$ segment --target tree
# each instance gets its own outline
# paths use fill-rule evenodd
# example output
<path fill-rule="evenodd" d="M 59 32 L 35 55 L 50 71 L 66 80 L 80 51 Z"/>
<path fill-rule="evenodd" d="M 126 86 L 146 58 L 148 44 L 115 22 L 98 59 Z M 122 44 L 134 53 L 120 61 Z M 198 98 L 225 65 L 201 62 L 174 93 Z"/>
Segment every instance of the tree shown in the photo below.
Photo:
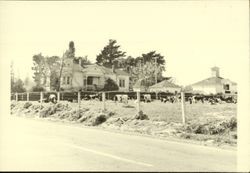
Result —
<path fill-rule="evenodd" d="M 50 56 L 52 57 L 47 57 L 46 59 L 46 63 L 48 66 L 50 74 L 49 76 L 50 82 L 50 86 L 51 90 L 56 90 L 58 86 L 59 78 L 60 61 L 60 58 L 57 56 Z"/>
<path fill-rule="evenodd" d="M 74 58 L 75 56 L 75 46 L 73 41 L 70 41 L 69 43 L 69 47 L 67 51 L 66 52 L 66 57 L 70 58 Z"/>
<path fill-rule="evenodd" d="M 90 65 L 91 64 L 90 60 L 88 60 L 87 56 L 81 57 L 80 55 L 79 57 L 75 57 L 73 61 L 74 63 L 79 64 L 79 62 L 81 62 L 81 66 L 84 67 L 86 65 Z"/>
<path fill-rule="evenodd" d="M 45 91 L 45 88 L 41 86 L 33 86 L 31 90 L 34 92 L 40 92 Z"/>
<path fill-rule="evenodd" d="M 105 84 L 103 90 L 104 91 L 115 91 L 119 90 L 119 88 L 115 81 L 109 78 L 105 81 Z"/>
<path fill-rule="evenodd" d="M 40 53 L 41 54 L 34 55 L 33 58 L 33 65 L 32 70 L 34 70 L 34 75 L 33 77 L 36 84 L 38 88 L 44 86 L 48 81 L 46 80 L 50 80 L 50 87 L 55 88 L 57 87 L 58 83 L 59 74 L 60 62 L 60 58 L 57 56 L 45 57 Z"/>
<path fill-rule="evenodd" d="M 13 66 L 13 61 L 11 61 L 11 92 L 13 89 L 15 80 Z"/>
<path fill-rule="evenodd" d="M 19 79 L 15 82 L 14 82 L 12 87 L 11 88 L 11 92 L 18 92 L 19 93 L 24 92 L 27 90 L 24 88 L 24 84 L 22 80 L 20 79 Z"/>
<path fill-rule="evenodd" d="M 118 42 L 115 40 L 110 39 L 108 45 L 104 47 L 100 54 L 98 56 L 97 54 L 96 62 L 97 64 L 102 65 L 106 67 L 111 67 L 114 63 L 113 61 L 118 58 L 123 57 L 125 57 L 126 52 L 121 51 L 119 50 L 120 46 L 115 44 Z"/>
<path fill-rule="evenodd" d="M 163 79 L 162 72 L 165 71 L 165 61 L 164 56 L 163 56 L 159 54 L 155 52 L 157 51 L 151 51 L 151 52 L 144 54 L 143 54 L 139 57 L 135 58 L 131 57 L 132 56 L 127 57 L 125 64 L 125 70 L 131 75 L 130 80 L 130 85 L 134 85 L 138 80 L 146 89 L 150 86 Z"/>
<path fill-rule="evenodd" d="M 37 86 L 41 86 L 43 84 L 42 79 L 44 78 L 45 74 L 44 70 L 45 68 L 45 60 L 44 56 L 40 53 L 41 54 L 34 55 L 33 58 L 33 65 L 32 70 L 34 70 L 34 74 L 33 78 Z"/>

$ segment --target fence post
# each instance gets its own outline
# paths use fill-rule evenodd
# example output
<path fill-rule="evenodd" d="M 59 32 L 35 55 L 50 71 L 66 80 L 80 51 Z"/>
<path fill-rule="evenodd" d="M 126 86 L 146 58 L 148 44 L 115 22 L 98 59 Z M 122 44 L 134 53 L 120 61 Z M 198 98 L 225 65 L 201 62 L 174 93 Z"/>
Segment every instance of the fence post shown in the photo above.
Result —
<path fill-rule="evenodd" d="M 102 92 L 102 96 L 103 108 L 104 112 L 106 110 L 105 99 L 105 92 Z"/>
<path fill-rule="evenodd" d="M 78 95 L 78 112 L 80 116 L 80 110 L 81 98 L 81 94 L 79 90 Z"/>
<path fill-rule="evenodd" d="M 181 92 L 181 102 L 182 116 L 182 122 L 184 125 L 186 120 L 185 117 L 185 93 L 183 92 Z"/>
<path fill-rule="evenodd" d="M 137 111 L 138 115 L 140 111 L 140 93 L 141 92 L 137 91 Z"/>
<path fill-rule="evenodd" d="M 18 93 L 15 93 L 15 100 L 18 101 Z"/>
<path fill-rule="evenodd" d="M 61 101 L 60 100 L 60 92 L 57 92 L 57 102 Z"/>
<path fill-rule="evenodd" d="M 27 101 L 29 101 L 29 92 L 27 92 Z"/>
<path fill-rule="evenodd" d="M 40 101 L 41 107 L 42 109 L 43 96 L 43 92 L 40 92 Z"/>

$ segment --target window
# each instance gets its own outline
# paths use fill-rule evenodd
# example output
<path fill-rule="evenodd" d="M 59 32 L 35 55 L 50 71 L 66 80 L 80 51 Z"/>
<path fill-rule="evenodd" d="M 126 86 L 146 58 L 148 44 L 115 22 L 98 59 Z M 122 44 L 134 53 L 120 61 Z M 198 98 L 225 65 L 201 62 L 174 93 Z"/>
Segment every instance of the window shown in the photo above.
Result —
<path fill-rule="evenodd" d="M 67 84 L 70 84 L 70 77 L 68 75 L 67 80 Z"/>
<path fill-rule="evenodd" d="M 64 75 L 62 83 L 63 84 L 67 83 L 66 82 L 66 77 Z"/>
<path fill-rule="evenodd" d="M 124 79 L 120 79 L 119 82 L 119 87 L 125 87 L 125 80 Z"/>
<path fill-rule="evenodd" d="M 92 85 L 93 83 L 93 77 L 88 77 L 87 80 L 87 85 Z"/>
<path fill-rule="evenodd" d="M 229 90 L 229 84 L 224 84 L 224 88 L 225 90 Z"/>

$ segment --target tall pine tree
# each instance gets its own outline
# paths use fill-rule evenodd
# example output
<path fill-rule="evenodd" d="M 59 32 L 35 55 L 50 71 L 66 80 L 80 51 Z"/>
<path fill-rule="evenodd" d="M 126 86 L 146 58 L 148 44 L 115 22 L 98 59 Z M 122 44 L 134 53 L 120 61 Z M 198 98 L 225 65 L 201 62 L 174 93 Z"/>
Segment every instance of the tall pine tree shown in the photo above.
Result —
<path fill-rule="evenodd" d="M 116 45 L 117 41 L 115 40 L 110 39 L 108 45 L 105 46 L 99 55 L 97 55 L 96 62 L 97 64 L 102 65 L 106 67 L 112 67 L 113 63 L 114 65 L 114 60 L 116 60 L 118 58 L 125 57 L 126 52 L 119 50 L 120 46 L 121 45 Z"/>

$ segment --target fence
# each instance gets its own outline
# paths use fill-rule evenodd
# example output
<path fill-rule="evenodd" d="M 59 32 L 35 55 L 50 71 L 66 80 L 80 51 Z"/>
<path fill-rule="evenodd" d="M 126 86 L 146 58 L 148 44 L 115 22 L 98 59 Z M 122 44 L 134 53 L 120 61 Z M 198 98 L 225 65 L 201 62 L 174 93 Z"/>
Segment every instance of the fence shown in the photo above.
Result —
<path fill-rule="evenodd" d="M 127 95 L 129 99 L 137 100 L 136 105 L 137 103 L 136 109 L 137 113 L 141 112 L 142 110 L 141 109 L 140 102 L 144 101 L 144 95 L 150 95 L 152 100 L 161 99 L 159 98 L 170 96 L 174 96 L 176 95 L 171 93 L 167 93 L 143 92 L 120 92 L 116 91 L 98 92 L 90 92 L 84 91 L 86 92 L 39 92 L 19 93 L 11 93 L 11 100 L 20 101 L 37 101 L 41 102 L 41 106 L 44 102 L 48 101 L 48 97 L 53 93 L 56 97 L 58 102 L 63 101 L 68 101 L 76 103 L 80 104 L 79 105 L 79 109 L 80 111 L 81 100 L 85 99 L 88 96 L 94 95 L 98 97 L 102 103 L 102 109 L 106 111 L 106 100 L 114 100 L 115 96 L 118 95 Z M 184 93 L 180 95 L 183 101 L 181 102 L 182 104 L 181 109 L 182 107 L 182 122 L 185 123 L 185 97 Z"/>

